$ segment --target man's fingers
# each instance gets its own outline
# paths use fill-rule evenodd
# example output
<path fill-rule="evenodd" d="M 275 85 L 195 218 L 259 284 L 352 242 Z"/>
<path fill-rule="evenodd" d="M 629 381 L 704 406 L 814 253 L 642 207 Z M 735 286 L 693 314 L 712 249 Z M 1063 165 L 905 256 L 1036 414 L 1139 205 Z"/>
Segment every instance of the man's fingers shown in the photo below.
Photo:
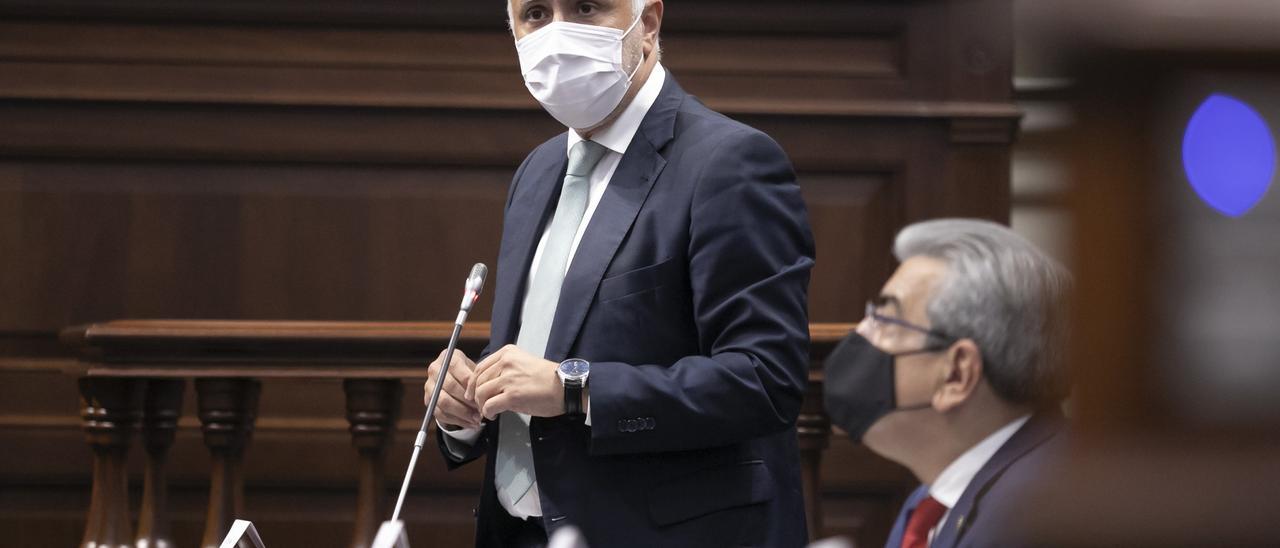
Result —
<path fill-rule="evenodd" d="M 480 374 L 473 376 L 470 383 L 468 384 L 466 396 L 470 399 L 479 403 L 479 391 L 480 387 L 490 383 L 497 378 L 501 368 L 495 367 L 490 367 L 481 376 Z"/>
<path fill-rule="evenodd" d="M 508 344 L 488 356 L 475 366 L 474 371 L 474 375 L 479 375 L 493 367 L 493 365 L 502 360 L 504 356 L 510 349 L 515 348 L 515 345 Z"/>
<path fill-rule="evenodd" d="M 452 429 L 466 428 L 473 429 L 480 429 L 481 425 L 478 411 L 476 415 L 456 416 L 442 411 L 436 413 L 436 420 L 442 424 L 447 425 Z"/>
<path fill-rule="evenodd" d="M 488 362 L 493 356 L 493 354 L 477 365 L 477 366 L 467 384 L 466 396 L 470 399 L 475 399 L 475 391 L 478 385 L 482 383 L 482 377 L 488 375 L 494 368 Z M 481 370 L 481 365 L 485 366 Z"/>
<path fill-rule="evenodd" d="M 469 360 L 465 356 L 455 352 L 448 374 L 445 378 L 441 396 L 442 402 L 445 395 L 450 395 L 462 406 L 468 408 L 468 413 L 464 413 L 463 417 L 468 416 L 479 409 L 467 394 L 467 384 L 470 380 Z M 439 377 L 439 372 L 443 358 L 443 352 L 440 359 L 428 366 L 428 378 L 424 386 L 424 405 L 429 405 L 431 394 Z"/>
<path fill-rule="evenodd" d="M 449 376 L 465 387 L 473 375 L 474 364 L 460 351 L 456 351 L 450 363 Z"/>
<path fill-rule="evenodd" d="M 469 371 L 475 368 L 475 363 L 460 349 L 456 349 L 451 360 L 451 369 L 454 367 L 460 366 Z"/>
<path fill-rule="evenodd" d="M 459 417 L 438 407 L 437 408 L 434 418 L 440 423 L 449 427 L 449 429 L 465 428 L 469 428 L 472 419 L 469 417 Z"/>
<path fill-rule="evenodd" d="M 475 428 L 480 426 L 480 416 L 477 410 L 447 393 L 442 393 L 439 398 L 435 412 L 435 418 L 443 423 L 462 427 Z"/>
<path fill-rule="evenodd" d="M 435 360 L 429 363 L 427 369 L 427 379 L 424 385 L 424 406 L 429 401 L 430 393 L 434 389 L 442 363 L 444 358 L 445 350 L 442 350 Z"/>
<path fill-rule="evenodd" d="M 511 396 L 509 393 L 503 392 L 488 399 L 484 405 L 482 413 L 484 417 L 493 420 L 501 413 L 510 410 Z"/>
<path fill-rule="evenodd" d="M 471 394 L 471 398 L 476 404 L 478 409 L 483 409 L 488 400 L 503 392 L 505 384 L 500 376 L 489 381 L 476 386 Z"/>
<path fill-rule="evenodd" d="M 467 389 L 466 385 L 458 382 L 458 380 L 451 375 L 445 379 L 445 383 L 442 391 L 473 411 L 478 411 L 479 408 L 472 399 L 466 395 Z"/>
<path fill-rule="evenodd" d="M 479 386 L 490 382 L 499 377 L 507 364 L 502 357 L 492 361 L 485 359 L 486 365 L 482 371 L 478 366 L 476 373 L 470 381 L 468 394 L 472 399 L 476 399 L 476 391 Z"/>

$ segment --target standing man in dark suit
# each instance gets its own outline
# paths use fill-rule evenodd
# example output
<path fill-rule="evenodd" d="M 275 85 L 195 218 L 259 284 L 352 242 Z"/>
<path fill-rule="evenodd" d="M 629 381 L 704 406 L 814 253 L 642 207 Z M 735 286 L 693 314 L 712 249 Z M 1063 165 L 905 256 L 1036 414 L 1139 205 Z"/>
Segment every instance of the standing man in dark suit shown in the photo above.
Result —
<path fill-rule="evenodd" d="M 855 333 L 837 347 L 825 364 L 825 399 L 831 420 L 874 451 L 909 468 L 924 484 L 908 498 L 885 546 L 892 548 L 1020 545 L 1018 517 L 1028 511 L 1019 493 L 1044 474 L 1052 473 L 1052 461 L 1063 452 L 1066 438 L 1059 403 L 1065 394 L 1063 302 L 1071 281 L 1067 270 L 1005 226 L 984 221 L 953 219 L 917 223 L 899 232 L 893 251 L 902 264 L 869 305 Z"/>
<path fill-rule="evenodd" d="M 808 354 L 807 289 L 814 251 L 804 205 L 788 158 L 769 136 L 711 111 L 685 92 L 659 62 L 658 38 L 664 10 L 662 0 L 512 0 L 508 6 L 521 70 L 530 93 L 569 130 L 537 147 L 516 171 L 505 210 L 489 345 L 478 363 L 455 354 L 436 413 L 442 449 L 452 467 L 488 455 L 477 525 L 478 546 L 539 546 L 562 524 L 576 524 L 592 546 L 801 546 L 807 540 L 795 425 L 806 380 Z M 433 385 L 440 363 L 429 366 L 427 387 Z"/>

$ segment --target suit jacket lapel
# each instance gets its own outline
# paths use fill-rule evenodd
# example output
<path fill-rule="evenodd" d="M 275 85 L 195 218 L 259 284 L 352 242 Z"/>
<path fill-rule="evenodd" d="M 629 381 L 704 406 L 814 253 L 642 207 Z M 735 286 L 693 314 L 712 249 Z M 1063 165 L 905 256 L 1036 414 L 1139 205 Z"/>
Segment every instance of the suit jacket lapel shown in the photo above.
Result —
<path fill-rule="evenodd" d="M 676 114 L 686 95 L 669 74 L 658 97 L 650 108 L 611 179 L 575 252 L 562 287 L 545 355 L 548 360 L 557 361 L 567 358 L 580 330 L 604 274 L 619 246 L 629 231 L 657 178 L 667 163 L 660 152 L 673 137 Z"/>
<path fill-rule="evenodd" d="M 519 325 L 519 313 L 521 309 L 531 260 L 546 223 L 558 199 L 567 166 L 567 135 L 562 135 L 549 145 L 549 152 L 530 165 L 518 181 L 504 223 L 503 237 L 497 271 L 498 278 L 495 291 L 489 351 L 494 351 L 501 346 L 515 341 Z"/>
<path fill-rule="evenodd" d="M 1057 412 L 1041 412 L 1033 415 L 992 457 L 977 473 L 967 487 L 955 507 L 950 510 L 942 529 L 938 531 L 931 545 L 932 548 L 955 547 L 965 532 L 965 523 L 990 487 L 1012 464 L 1058 433 L 1063 427 L 1061 414 Z"/>

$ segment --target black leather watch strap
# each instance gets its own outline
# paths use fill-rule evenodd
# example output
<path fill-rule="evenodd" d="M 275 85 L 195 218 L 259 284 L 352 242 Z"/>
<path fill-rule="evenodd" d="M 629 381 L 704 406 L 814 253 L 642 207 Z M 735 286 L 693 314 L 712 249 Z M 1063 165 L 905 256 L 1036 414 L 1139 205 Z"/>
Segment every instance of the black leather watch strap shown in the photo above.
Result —
<path fill-rule="evenodd" d="M 582 403 L 582 396 L 583 388 L 580 383 L 574 382 L 566 382 L 564 385 L 564 397 L 565 413 L 569 415 L 579 415 L 583 414 Z"/>

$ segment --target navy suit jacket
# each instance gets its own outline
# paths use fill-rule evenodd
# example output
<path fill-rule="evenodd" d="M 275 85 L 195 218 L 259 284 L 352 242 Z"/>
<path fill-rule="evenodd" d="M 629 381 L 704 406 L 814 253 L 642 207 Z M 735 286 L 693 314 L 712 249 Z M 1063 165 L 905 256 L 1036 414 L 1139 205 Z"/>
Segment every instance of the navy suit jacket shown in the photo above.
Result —
<path fill-rule="evenodd" d="M 1034 414 L 992 457 L 976 474 L 936 534 L 929 548 L 1012 546 L 1027 546 L 1029 542 L 1021 525 L 1022 516 L 1033 510 L 1027 507 L 1027 492 L 1031 486 L 1044 481 L 1065 454 L 1067 442 L 1065 420 L 1054 410 Z M 908 497 L 886 543 L 886 548 L 899 548 L 910 516 L 916 505 L 928 495 L 928 485 L 922 485 Z"/>
<path fill-rule="evenodd" d="M 807 288 L 815 251 L 806 212 L 790 161 L 777 144 L 763 133 L 712 111 L 685 93 L 670 75 L 620 162 L 584 234 L 564 280 L 545 356 L 555 362 L 571 357 L 590 360 L 591 427 L 576 417 L 532 418 L 530 433 L 545 526 L 550 533 L 568 522 L 580 527 L 591 546 L 771 546 L 803 546 L 807 538 L 795 425 L 808 370 Z M 516 340 L 531 258 L 556 204 L 566 168 L 567 134 L 562 134 L 537 147 L 519 167 L 511 186 L 505 212 L 488 353 Z M 479 540 L 504 510 L 497 501 L 493 483 L 498 422 L 487 422 L 479 442 L 459 465 L 488 452 L 488 464 L 478 515 Z"/>

